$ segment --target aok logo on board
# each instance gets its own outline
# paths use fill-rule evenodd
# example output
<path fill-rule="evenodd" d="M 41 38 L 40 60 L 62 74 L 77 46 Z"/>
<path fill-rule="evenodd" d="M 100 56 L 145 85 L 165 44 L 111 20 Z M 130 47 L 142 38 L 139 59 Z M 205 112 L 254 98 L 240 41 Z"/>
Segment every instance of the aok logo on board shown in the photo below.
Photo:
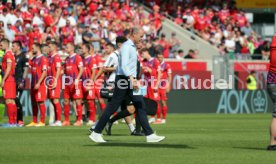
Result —
<path fill-rule="evenodd" d="M 264 90 L 248 91 L 228 90 L 224 90 L 221 94 L 219 102 L 216 113 L 223 113 L 227 114 L 227 113 L 231 114 L 254 113 L 266 113 L 268 109 L 268 97 L 265 91 Z"/>

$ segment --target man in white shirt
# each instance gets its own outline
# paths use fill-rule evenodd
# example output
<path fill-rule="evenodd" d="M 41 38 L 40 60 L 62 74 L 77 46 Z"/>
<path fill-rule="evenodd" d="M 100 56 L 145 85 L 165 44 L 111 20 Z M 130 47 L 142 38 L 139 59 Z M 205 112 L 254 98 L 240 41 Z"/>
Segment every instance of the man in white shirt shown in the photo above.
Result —
<path fill-rule="evenodd" d="M 66 21 L 68 18 L 68 12 L 69 11 L 65 10 L 64 9 L 63 14 L 60 18 L 58 24 L 58 28 L 62 28 L 62 27 L 66 26 Z M 70 24 L 74 23 L 73 21 L 72 23 L 70 19 Z"/>

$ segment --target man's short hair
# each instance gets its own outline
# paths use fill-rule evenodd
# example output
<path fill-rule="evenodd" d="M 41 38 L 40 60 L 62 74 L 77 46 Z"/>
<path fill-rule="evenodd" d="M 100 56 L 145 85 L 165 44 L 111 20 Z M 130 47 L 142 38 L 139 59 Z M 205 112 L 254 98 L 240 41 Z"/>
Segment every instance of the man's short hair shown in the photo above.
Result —
<path fill-rule="evenodd" d="M 158 50 L 156 52 L 157 57 L 159 55 L 160 55 L 164 56 L 162 51 Z"/>
<path fill-rule="evenodd" d="M 185 51 L 181 50 L 178 50 L 178 53 L 183 53 Z"/>
<path fill-rule="evenodd" d="M 10 44 L 10 41 L 8 39 L 4 38 L 0 41 L 5 43 L 7 44 Z"/>
<path fill-rule="evenodd" d="M 67 45 L 69 45 L 73 47 L 74 47 L 74 43 L 72 42 L 67 42 Z"/>
<path fill-rule="evenodd" d="M 116 39 L 116 44 L 117 46 L 120 42 L 121 44 L 127 41 L 127 38 L 123 36 L 118 36 Z"/>
<path fill-rule="evenodd" d="M 42 47 L 41 44 L 37 43 L 34 43 L 33 45 L 38 48 L 39 48 L 40 52 Z"/>
<path fill-rule="evenodd" d="M 113 44 L 110 42 L 105 45 L 107 46 L 111 46 L 109 47 L 115 48 L 114 44 Z"/>
<path fill-rule="evenodd" d="M 22 49 L 22 45 L 21 41 L 13 41 L 13 44 L 15 44 L 21 48 L 19 49 Z"/>
<path fill-rule="evenodd" d="M 91 49 L 91 45 L 89 44 L 83 44 L 88 50 L 89 52 Z"/>
<path fill-rule="evenodd" d="M 141 32 L 140 31 L 140 29 L 136 27 L 134 27 L 130 30 L 130 34 L 133 35 L 133 34 Z"/>
<path fill-rule="evenodd" d="M 149 54 L 149 49 L 145 48 L 144 48 L 140 51 L 143 52 L 148 52 Z"/>
<path fill-rule="evenodd" d="M 58 44 L 54 39 L 50 39 L 52 40 L 49 40 L 49 44 L 51 44 L 57 46 Z"/>

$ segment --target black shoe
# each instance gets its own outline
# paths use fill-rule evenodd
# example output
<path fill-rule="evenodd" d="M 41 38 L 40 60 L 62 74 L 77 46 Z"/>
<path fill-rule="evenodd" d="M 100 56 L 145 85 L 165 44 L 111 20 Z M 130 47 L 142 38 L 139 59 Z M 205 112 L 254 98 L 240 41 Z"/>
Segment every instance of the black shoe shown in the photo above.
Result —
<path fill-rule="evenodd" d="M 83 122 L 88 122 L 88 119 L 86 115 L 82 115 L 82 118 Z"/>
<path fill-rule="evenodd" d="M 145 133 L 143 131 L 139 132 L 138 133 L 135 129 L 131 134 L 131 135 L 136 136 L 145 136 Z"/>
<path fill-rule="evenodd" d="M 113 123 L 109 122 L 108 122 L 105 127 L 105 128 L 107 135 L 111 135 L 111 130 Z"/>
<path fill-rule="evenodd" d="M 276 151 L 276 145 L 269 145 L 267 148 L 268 151 Z"/>

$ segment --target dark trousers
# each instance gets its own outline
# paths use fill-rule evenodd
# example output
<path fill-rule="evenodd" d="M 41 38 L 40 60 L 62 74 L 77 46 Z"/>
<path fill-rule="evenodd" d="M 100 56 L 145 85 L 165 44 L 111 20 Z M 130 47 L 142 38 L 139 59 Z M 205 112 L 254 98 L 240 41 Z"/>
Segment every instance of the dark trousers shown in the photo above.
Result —
<path fill-rule="evenodd" d="M 22 105 L 20 101 L 20 99 L 22 95 L 23 90 L 17 88 L 16 95 L 15 104 L 16 102 L 17 110 L 17 123 L 19 121 L 23 121 L 23 112 Z"/>
<path fill-rule="evenodd" d="M 273 113 L 272 114 L 273 118 L 276 118 L 276 84 L 268 84 L 267 86 L 267 90 L 270 97 L 273 103 Z"/>
<path fill-rule="evenodd" d="M 148 122 L 146 110 L 146 106 L 142 96 L 138 95 L 133 95 L 133 91 L 130 87 L 130 83 L 127 77 L 125 76 L 116 76 L 114 93 L 112 98 L 110 102 L 109 102 L 100 119 L 94 130 L 97 133 L 101 133 L 104 128 L 106 124 L 109 120 L 111 115 L 119 108 L 125 99 L 126 96 L 130 96 L 130 98 L 134 105 L 136 110 L 137 110 L 137 116 L 140 123 L 145 132 L 146 135 L 150 135 L 154 133 L 150 126 Z M 118 86 L 118 81 L 120 81 L 121 80 L 125 80 L 125 84 L 127 80 L 127 84 L 120 88 Z"/>

